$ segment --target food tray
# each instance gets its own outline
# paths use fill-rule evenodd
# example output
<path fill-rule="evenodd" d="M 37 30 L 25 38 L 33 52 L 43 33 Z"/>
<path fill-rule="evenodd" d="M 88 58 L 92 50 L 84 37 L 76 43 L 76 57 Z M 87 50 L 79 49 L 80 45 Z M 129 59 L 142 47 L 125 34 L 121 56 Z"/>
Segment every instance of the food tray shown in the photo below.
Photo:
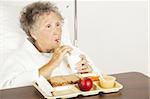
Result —
<path fill-rule="evenodd" d="M 93 88 L 89 91 L 82 91 L 79 89 L 77 84 L 75 84 L 63 86 L 54 87 L 52 92 L 50 91 L 45 93 L 38 85 L 35 80 L 33 83 L 33 85 L 45 98 L 50 99 L 63 98 L 67 98 L 78 97 L 76 96 L 81 95 L 86 96 L 99 94 L 99 92 L 108 93 L 114 92 L 118 92 L 119 90 L 123 88 L 123 84 L 122 86 L 119 82 L 115 81 L 115 84 L 113 88 L 106 89 L 101 87 L 99 83 L 101 82 L 99 81 L 93 81 Z M 57 90 L 58 88 L 60 89 L 64 89 L 62 90 Z M 81 77 L 81 76 L 82 75 L 78 76 Z M 85 75 L 84 76 L 85 78 Z"/>

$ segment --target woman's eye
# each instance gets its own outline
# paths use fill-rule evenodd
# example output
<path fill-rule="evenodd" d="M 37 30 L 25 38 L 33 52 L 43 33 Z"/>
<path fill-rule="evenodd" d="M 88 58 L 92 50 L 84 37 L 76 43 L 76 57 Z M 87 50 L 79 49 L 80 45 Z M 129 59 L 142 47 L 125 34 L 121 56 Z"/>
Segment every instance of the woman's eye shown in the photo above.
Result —
<path fill-rule="evenodd" d="M 55 25 L 58 26 L 60 26 L 60 24 Z"/>
<path fill-rule="evenodd" d="M 47 25 L 47 28 L 50 28 L 51 26 L 52 25 Z"/>
<path fill-rule="evenodd" d="M 59 27 L 63 24 L 60 23 L 57 23 L 56 26 Z"/>

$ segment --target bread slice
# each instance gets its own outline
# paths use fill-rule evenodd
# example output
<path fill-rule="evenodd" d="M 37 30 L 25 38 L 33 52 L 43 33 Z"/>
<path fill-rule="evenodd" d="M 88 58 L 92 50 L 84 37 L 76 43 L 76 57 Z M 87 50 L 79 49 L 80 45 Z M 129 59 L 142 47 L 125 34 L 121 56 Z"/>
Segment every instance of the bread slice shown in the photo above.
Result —
<path fill-rule="evenodd" d="M 66 75 L 68 76 L 63 76 L 63 78 L 66 82 L 70 84 L 74 84 L 78 82 L 79 79 L 80 78 L 75 75 Z"/>
<path fill-rule="evenodd" d="M 73 75 L 66 75 L 58 76 L 50 77 L 48 80 L 51 84 L 53 87 L 60 86 L 68 85 L 69 84 L 73 84 L 77 83 L 80 78 L 78 76 L 71 74 Z"/>

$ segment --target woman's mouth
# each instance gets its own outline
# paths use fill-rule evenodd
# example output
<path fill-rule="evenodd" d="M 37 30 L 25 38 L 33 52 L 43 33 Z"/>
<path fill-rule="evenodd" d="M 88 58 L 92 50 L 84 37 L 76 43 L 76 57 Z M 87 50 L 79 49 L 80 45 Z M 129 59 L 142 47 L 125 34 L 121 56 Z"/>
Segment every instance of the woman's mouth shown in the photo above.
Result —
<path fill-rule="evenodd" d="M 55 39 L 56 44 L 57 43 L 60 43 L 60 39 Z"/>

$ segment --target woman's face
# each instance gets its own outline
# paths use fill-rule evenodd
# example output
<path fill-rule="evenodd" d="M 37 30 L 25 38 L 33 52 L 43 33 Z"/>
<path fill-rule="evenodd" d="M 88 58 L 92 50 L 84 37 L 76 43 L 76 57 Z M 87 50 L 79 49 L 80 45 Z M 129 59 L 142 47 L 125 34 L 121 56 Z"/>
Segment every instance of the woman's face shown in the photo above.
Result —
<path fill-rule="evenodd" d="M 57 48 L 60 44 L 62 30 L 61 25 L 62 27 L 62 23 L 60 18 L 56 13 L 52 12 L 48 13 L 45 13 L 40 16 L 39 17 L 36 22 L 34 26 L 34 34 L 32 31 L 31 35 L 36 41 L 37 42 L 39 47 L 43 47 L 41 49 L 45 50 L 46 51 L 47 51 Z"/>

